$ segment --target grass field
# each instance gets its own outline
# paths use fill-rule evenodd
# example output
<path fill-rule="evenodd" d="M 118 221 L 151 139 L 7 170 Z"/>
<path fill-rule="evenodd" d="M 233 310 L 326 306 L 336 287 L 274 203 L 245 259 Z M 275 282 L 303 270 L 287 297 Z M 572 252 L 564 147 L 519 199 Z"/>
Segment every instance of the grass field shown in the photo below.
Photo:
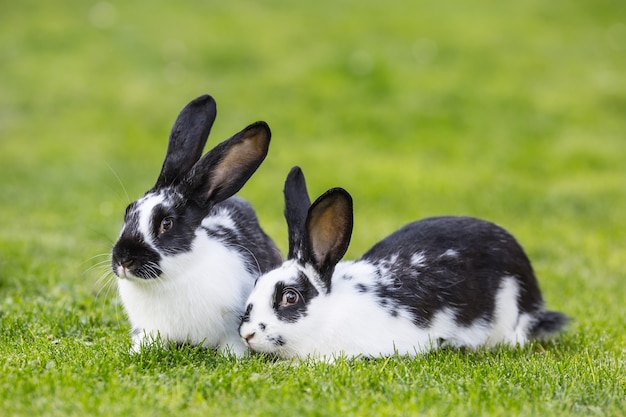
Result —
<path fill-rule="evenodd" d="M 0 271 L 0 414 L 4 416 L 165 415 L 206 416 L 325 415 L 525 416 L 626 415 L 626 224 L 626 3 L 618 0 L 429 2 L 424 0 L 223 2 L 196 1 L 106 2 L 26 0 L 4 4 L 0 16 Z M 282 216 L 282 182 L 291 165 L 303 166 L 312 196 L 338 185 L 350 191 L 355 201 L 355 230 L 347 258 L 355 258 L 373 243 L 409 220 L 436 214 L 466 214 L 494 220 L 516 234 L 532 259 L 548 305 L 575 318 L 567 332 L 553 342 L 486 352 L 440 351 L 423 357 L 295 365 L 254 357 L 240 360 L 190 348 L 129 354 L 128 327 L 108 264 L 109 252 L 121 225 L 124 207 L 152 186 L 160 167 L 172 121 L 184 104 L 204 92 L 215 96 L 219 112 L 209 143 L 214 144 L 256 120 L 266 120 L 274 131 L 269 157 L 240 194 L 253 203 L 266 230 L 286 252 L 286 229 Z"/>

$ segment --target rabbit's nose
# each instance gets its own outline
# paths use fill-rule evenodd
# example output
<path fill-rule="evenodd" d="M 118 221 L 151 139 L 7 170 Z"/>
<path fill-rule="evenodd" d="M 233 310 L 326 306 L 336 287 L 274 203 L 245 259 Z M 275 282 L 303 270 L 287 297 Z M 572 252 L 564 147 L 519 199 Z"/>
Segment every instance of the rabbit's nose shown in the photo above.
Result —
<path fill-rule="evenodd" d="M 120 259 L 114 259 L 114 271 L 118 277 L 122 278 L 126 278 L 130 275 L 131 269 L 135 262 L 132 258 L 124 258 Z"/>
<path fill-rule="evenodd" d="M 126 268 L 126 269 L 130 267 L 134 264 L 134 260 L 131 258 L 127 259 L 126 259 L 119 261 L 121 267 Z"/>
<path fill-rule="evenodd" d="M 246 343 L 250 341 L 250 339 L 251 339 L 255 336 L 255 332 L 251 332 L 246 335 L 243 336 L 243 340 L 244 339 Z"/>

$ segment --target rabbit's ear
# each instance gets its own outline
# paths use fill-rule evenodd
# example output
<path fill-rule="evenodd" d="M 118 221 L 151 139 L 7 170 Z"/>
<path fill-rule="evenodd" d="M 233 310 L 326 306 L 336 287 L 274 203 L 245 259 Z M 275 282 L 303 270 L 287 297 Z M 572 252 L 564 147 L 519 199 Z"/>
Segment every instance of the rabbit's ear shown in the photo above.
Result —
<path fill-rule="evenodd" d="M 200 158 L 217 113 L 215 100 L 210 95 L 202 95 L 192 101 L 184 107 L 178 116 L 171 130 L 165 159 L 159 176 L 156 183 L 155 188 L 163 187 L 179 183 L 186 175 Z"/>
<path fill-rule="evenodd" d="M 264 122 L 256 122 L 227 140 L 219 144 L 205 155 L 196 163 L 188 174 L 184 184 L 188 187 L 188 196 L 202 206 L 209 204 L 216 204 L 228 198 L 239 191 L 260 165 L 267 155 L 271 136 L 271 132 L 268 125 Z"/>
<path fill-rule="evenodd" d="M 302 248 L 302 243 L 304 236 L 304 230 L 307 214 L 311 204 L 307 189 L 306 182 L 302 170 L 297 165 L 290 170 L 285 182 L 284 189 L 285 208 L 284 215 L 286 220 L 288 231 L 289 249 L 287 259 L 292 259 L 297 257 Z"/>
<path fill-rule="evenodd" d="M 306 221 L 305 231 L 306 235 L 306 246 L 303 251 L 307 262 L 313 264 L 328 292 L 330 292 L 332 275 L 336 265 L 344 255 L 348 248 L 353 227 L 353 203 L 350 194 L 341 187 L 329 190 L 317 199 L 310 208 Z"/>

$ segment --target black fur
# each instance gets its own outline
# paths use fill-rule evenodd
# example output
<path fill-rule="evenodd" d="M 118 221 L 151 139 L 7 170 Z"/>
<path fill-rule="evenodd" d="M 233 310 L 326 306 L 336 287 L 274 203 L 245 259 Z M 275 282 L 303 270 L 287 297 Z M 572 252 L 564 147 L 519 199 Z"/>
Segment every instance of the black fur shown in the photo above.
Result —
<path fill-rule="evenodd" d="M 222 142 L 217 145 L 197 162 L 182 180 L 181 184 L 184 188 L 183 194 L 188 196 L 201 206 L 205 206 L 209 204 L 216 204 L 228 198 L 239 191 L 261 164 L 268 152 L 271 135 L 271 131 L 266 123 L 260 121 L 250 125 L 227 140 Z"/>
<path fill-rule="evenodd" d="M 332 277 L 336 265 L 344 255 L 348 248 L 353 228 L 353 202 L 349 193 L 341 188 L 334 188 L 327 191 L 314 201 L 309 210 L 306 218 L 305 229 L 301 259 L 304 263 L 313 265 L 319 275 L 321 282 L 325 287 L 327 292 L 331 291 Z"/>
<path fill-rule="evenodd" d="M 569 323 L 571 319 L 567 316 L 559 312 L 549 311 L 540 312 L 537 320 L 534 324 L 530 331 L 532 337 L 539 339 L 543 339 L 549 337 L 559 331 Z"/>
<path fill-rule="evenodd" d="M 127 207 L 125 214 L 125 226 L 124 231 L 113 248 L 111 261 L 114 272 L 118 265 L 126 267 L 129 272 L 135 276 L 145 279 L 153 279 L 158 277 L 162 272 L 159 266 L 161 259 L 161 255 L 146 244 L 143 237 L 139 231 L 139 214 L 136 201 Z"/>
<path fill-rule="evenodd" d="M 251 321 L 250 320 L 250 314 L 254 306 L 251 302 L 250 304 L 247 305 L 246 308 L 245 312 L 241 319 L 242 324 L 243 323 Z"/>
<path fill-rule="evenodd" d="M 263 122 L 253 123 L 227 140 L 220 143 L 201 158 L 202 152 L 216 115 L 215 101 L 208 94 L 191 101 L 180 113 L 172 129 L 164 162 L 156 184 L 146 195 L 159 195 L 163 201 L 152 209 L 150 223 L 150 237 L 142 237 L 139 228 L 139 207 L 136 201 L 127 208 L 124 229 L 112 252 L 112 266 L 116 273 L 119 266 L 125 266 L 130 273 L 141 278 L 155 278 L 162 274 L 158 264 L 162 256 L 190 252 L 196 233 L 204 218 L 214 215 L 221 210 L 227 211 L 235 226 L 231 228 L 220 226 L 204 228 L 209 237 L 219 240 L 242 255 L 248 271 L 260 274 L 279 265 L 282 259 L 274 243 L 263 231 L 252 208 L 247 202 L 231 196 L 241 188 L 263 161 L 268 151 L 271 135 L 269 127 Z M 161 231 L 161 223 L 166 217 L 170 228 Z M 151 240 L 156 250 L 148 244 L 145 240 Z"/>
<path fill-rule="evenodd" d="M 130 272 L 141 278 L 156 278 L 161 272 L 158 266 L 162 254 L 173 255 L 190 251 L 198 228 L 204 230 L 210 238 L 218 240 L 241 255 L 245 262 L 247 270 L 256 274 L 261 274 L 275 268 L 282 260 L 280 253 L 269 236 L 261 228 L 255 213 L 250 204 L 237 197 L 232 197 L 212 207 L 207 215 L 205 209 L 198 207 L 191 202 L 186 202 L 179 196 L 180 201 L 170 200 L 172 205 L 159 204 L 153 209 L 152 224 L 152 237 L 158 252 L 145 243 L 138 229 L 138 215 L 132 211 L 127 215 L 126 226 L 123 233 L 114 247 L 112 255 L 113 268 L 124 263 L 131 265 Z M 201 223 L 204 218 L 215 214 L 221 210 L 226 210 L 237 228 L 229 228 L 219 225 L 208 227 L 201 227 Z M 172 217 L 173 225 L 169 231 L 160 235 L 158 231 L 161 221 L 165 217 Z"/>
<path fill-rule="evenodd" d="M 282 262 L 281 254 L 269 236 L 260 227 L 256 214 L 251 205 L 246 201 L 237 197 L 232 197 L 215 206 L 214 210 L 227 209 L 237 229 L 229 229 L 222 227 L 215 229 L 203 229 L 212 237 L 220 239 L 226 246 L 238 252 L 245 260 L 247 270 L 260 275 L 274 268 Z"/>
<path fill-rule="evenodd" d="M 208 95 L 202 95 L 192 101 L 181 110 L 171 130 L 166 157 L 154 189 L 170 186 L 181 181 L 184 175 L 188 173 L 201 156 L 209 134 L 217 114 L 215 99 Z"/>
<path fill-rule="evenodd" d="M 490 320 L 494 313 L 496 295 L 504 276 L 513 276 L 522 290 L 517 304 L 521 312 L 536 312 L 542 308 L 543 300 L 529 260 L 518 243 L 508 232 L 492 223 L 470 217 L 434 217 L 409 224 L 378 243 L 362 256 L 361 260 L 374 264 L 378 269 L 380 277 L 375 292 L 384 306 L 391 314 L 401 308 L 411 312 L 417 326 L 427 327 L 433 315 L 442 308 L 449 307 L 457 312 L 456 320 L 461 324 L 469 325 L 479 318 Z M 412 263 L 412 257 L 421 253 L 421 262 Z"/>
<path fill-rule="evenodd" d="M 113 248 L 112 255 L 112 265 L 115 272 L 117 265 L 125 266 L 132 275 L 144 279 L 153 279 L 159 277 L 162 271 L 159 265 L 162 258 L 160 254 L 144 244 L 142 236 L 129 234 L 121 237 Z"/>
<path fill-rule="evenodd" d="M 279 346 L 284 346 L 285 344 L 285 340 L 279 335 L 272 337 L 269 339 L 272 341 L 274 345 Z"/>
<path fill-rule="evenodd" d="M 304 229 L 308 210 L 311 205 L 304 176 L 300 168 L 295 165 L 290 171 L 285 182 L 283 191 L 285 200 L 285 205 L 284 214 L 288 229 L 289 248 L 287 258 L 292 259 L 296 258 L 298 252 L 302 250 L 301 246 L 304 236 Z"/>
<path fill-rule="evenodd" d="M 291 283 L 287 285 L 283 282 L 277 283 L 275 287 L 273 306 L 276 316 L 282 321 L 293 323 L 306 316 L 310 300 L 319 295 L 319 293 L 316 289 L 303 273 L 299 273 L 295 283 Z M 286 307 L 280 305 L 284 292 L 288 289 L 296 291 L 299 295 L 299 299 L 297 303 Z"/>

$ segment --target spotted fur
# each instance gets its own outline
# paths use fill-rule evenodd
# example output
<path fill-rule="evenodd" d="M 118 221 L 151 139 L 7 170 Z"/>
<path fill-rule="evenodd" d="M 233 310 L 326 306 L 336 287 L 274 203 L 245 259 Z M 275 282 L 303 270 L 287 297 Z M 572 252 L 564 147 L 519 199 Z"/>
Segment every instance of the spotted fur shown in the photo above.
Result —
<path fill-rule="evenodd" d="M 340 261 L 348 246 L 352 229 L 352 199 L 344 189 L 331 189 L 310 205 L 302 172 L 296 167 L 290 173 L 285 184 L 286 216 L 290 238 L 290 258 L 279 267 L 261 276 L 248 299 L 246 313 L 239 329 L 242 338 L 252 351 L 276 354 L 284 358 L 308 356 L 330 360 L 339 355 L 358 356 L 416 355 L 441 346 L 474 348 L 499 344 L 522 345 L 531 339 L 553 336 L 568 320 L 563 314 L 546 310 L 531 264 L 518 242 L 506 231 L 493 223 L 469 217 L 433 217 L 408 224 L 375 245 L 356 261 Z"/>
<path fill-rule="evenodd" d="M 154 187 L 127 208 L 121 233 L 112 251 L 112 268 L 117 276 L 119 293 L 132 327 L 133 350 L 139 350 L 141 345 L 158 341 L 195 344 L 243 353 L 245 348 L 237 334 L 237 326 L 243 312 L 244 302 L 258 276 L 280 264 L 281 257 L 273 241 L 264 233 L 250 204 L 233 195 L 244 185 L 266 156 L 270 139 L 269 127 L 263 122 L 254 123 L 224 142 L 220 143 L 201 158 L 203 149 L 216 115 L 215 101 L 206 95 L 193 100 L 181 111 L 172 129 L 163 167 Z"/>

